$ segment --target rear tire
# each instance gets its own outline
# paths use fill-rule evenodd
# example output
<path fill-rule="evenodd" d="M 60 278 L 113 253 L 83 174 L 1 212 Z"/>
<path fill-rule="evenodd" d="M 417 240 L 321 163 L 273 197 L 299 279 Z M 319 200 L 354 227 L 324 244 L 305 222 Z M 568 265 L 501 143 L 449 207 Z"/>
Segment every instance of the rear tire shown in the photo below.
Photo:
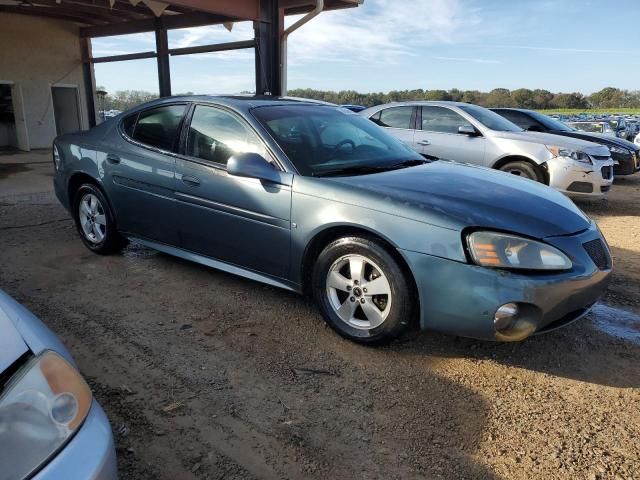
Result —
<path fill-rule="evenodd" d="M 329 244 L 320 254 L 316 262 L 313 273 L 313 296 L 326 322 L 338 333 L 344 337 L 356 342 L 370 345 L 387 343 L 399 336 L 409 327 L 412 318 L 411 291 L 410 284 L 397 262 L 381 243 L 373 239 L 353 236 L 341 238 Z"/>
<path fill-rule="evenodd" d="M 508 173 L 535 181 L 540 183 L 544 183 L 544 177 L 542 173 L 539 168 L 535 165 L 531 163 L 524 161 L 513 161 L 507 163 L 500 168 L 500 170 Z"/>
<path fill-rule="evenodd" d="M 114 217 L 108 202 L 99 188 L 92 184 L 82 184 L 74 194 L 73 211 L 73 216 L 80 238 L 88 249 L 97 254 L 106 255 L 120 251 L 128 243 L 116 229 Z"/>

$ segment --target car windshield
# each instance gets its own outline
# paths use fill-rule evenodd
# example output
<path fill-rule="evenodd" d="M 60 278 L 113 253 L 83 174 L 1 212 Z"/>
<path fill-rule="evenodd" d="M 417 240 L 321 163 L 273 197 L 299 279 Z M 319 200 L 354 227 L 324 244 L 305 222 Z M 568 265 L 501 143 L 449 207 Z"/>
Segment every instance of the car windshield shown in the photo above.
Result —
<path fill-rule="evenodd" d="M 554 119 L 546 115 L 533 111 L 527 111 L 528 115 L 537 121 L 549 130 L 560 131 L 573 131 L 575 130 L 560 121 Z"/>
<path fill-rule="evenodd" d="M 569 122 L 567 125 L 581 131 L 592 133 L 603 133 L 603 124 L 595 122 Z"/>
<path fill-rule="evenodd" d="M 252 113 L 268 131 L 300 173 L 306 176 L 345 175 L 363 174 L 415 165 L 424 162 L 423 157 L 370 121 L 346 109 L 319 105 L 279 105 L 253 108 Z"/>
<path fill-rule="evenodd" d="M 474 105 L 462 105 L 458 107 L 467 113 L 486 127 L 493 131 L 516 132 L 522 132 L 524 130 L 500 115 L 488 109 Z"/>

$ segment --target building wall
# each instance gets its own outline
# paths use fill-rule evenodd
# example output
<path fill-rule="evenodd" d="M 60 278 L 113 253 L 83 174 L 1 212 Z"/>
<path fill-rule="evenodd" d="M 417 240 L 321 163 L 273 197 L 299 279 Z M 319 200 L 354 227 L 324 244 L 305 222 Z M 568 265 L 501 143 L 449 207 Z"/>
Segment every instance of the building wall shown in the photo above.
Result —
<path fill-rule="evenodd" d="M 86 103 L 78 26 L 74 23 L 24 15 L 0 13 L 0 81 L 7 81 L 20 86 L 24 111 L 24 122 L 26 126 L 30 148 L 49 148 L 56 135 L 51 89 L 51 85 L 77 86 L 79 90 L 80 104 L 80 121 L 83 129 L 89 128 L 89 124 Z M 23 120 L 16 115 L 16 123 Z"/>

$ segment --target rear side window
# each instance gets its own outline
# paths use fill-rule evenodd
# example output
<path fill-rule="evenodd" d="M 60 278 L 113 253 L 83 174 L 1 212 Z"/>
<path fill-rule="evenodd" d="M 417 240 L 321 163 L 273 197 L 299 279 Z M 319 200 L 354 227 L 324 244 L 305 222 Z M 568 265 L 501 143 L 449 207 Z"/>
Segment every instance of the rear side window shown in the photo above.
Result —
<path fill-rule="evenodd" d="M 123 119 L 122 124 L 122 128 L 125 133 L 130 137 L 134 136 L 133 135 L 133 132 L 138 115 L 137 111 L 136 113 L 128 116 Z"/>
<path fill-rule="evenodd" d="M 385 109 L 378 112 L 371 117 L 371 120 L 383 127 L 406 129 L 411 129 L 412 118 L 415 107 L 411 106 L 399 106 Z"/>
<path fill-rule="evenodd" d="M 168 105 L 147 110 L 140 112 L 131 137 L 138 142 L 167 151 L 176 151 L 177 141 L 182 118 L 185 111 L 186 105 Z"/>

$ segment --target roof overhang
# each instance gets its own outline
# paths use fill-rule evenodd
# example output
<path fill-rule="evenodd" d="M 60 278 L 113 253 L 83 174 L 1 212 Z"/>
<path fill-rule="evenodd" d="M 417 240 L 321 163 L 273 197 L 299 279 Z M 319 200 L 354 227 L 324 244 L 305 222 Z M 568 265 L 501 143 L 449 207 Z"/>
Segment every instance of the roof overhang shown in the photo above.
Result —
<path fill-rule="evenodd" d="M 81 28 L 81 35 L 85 37 L 94 37 L 153 31 L 159 18 L 164 28 L 171 29 L 243 21 L 269 21 L 261 17 L 261 3 L 269 0 L 84 0 L 0 0 L 0 12 L 30 15 L 67 21 L 77 23 Z M 315 0 L 279 0 L 279 6 L 285 15 L 303 14 L 312 10 L 315 6 Z M 325 0 L 325 10 L 331 10 L 356 7 L 364 0 Z"/>

